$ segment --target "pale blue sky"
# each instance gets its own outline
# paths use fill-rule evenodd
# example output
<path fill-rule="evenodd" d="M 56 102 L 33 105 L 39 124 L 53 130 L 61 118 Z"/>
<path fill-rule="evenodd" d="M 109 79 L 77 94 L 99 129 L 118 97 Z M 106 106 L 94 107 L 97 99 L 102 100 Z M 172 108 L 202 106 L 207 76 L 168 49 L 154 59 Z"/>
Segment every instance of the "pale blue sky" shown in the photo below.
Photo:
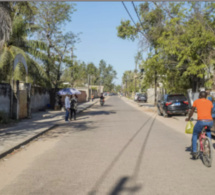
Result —
<path fill-rule="evenodd" d="M 129 70 L 133 70 L 135 67 L 135 63 L 134 58 L 138 51 L 138 41 L 123 40 L 117 36 L 117 26 L 119 26 L 122 19 L 125 20 L 130 19 L 129 16 L 124 8 L 122 2 L 75 2 L 77 11 L 72 15 L 72 21 L 66 26 L 66 30 L 69 30 L 75 33 L 82 33 L 80 36 L 81 42 L 75 45 L 76 49 L 74 53 L 77 57 L 78 60 L 83 61 L 87 63 L 93 62 L 97 67 L 102 58 L 107 64 L 111 64 L 117 72 L 118 79 L 115 80 L 115 84 L 121 84 L 121 79 L 124 71 Z M 133 18 L 137 23 L 138 19 L 133 8 L 131 2 L 124 2 L 132 15 Z"/>

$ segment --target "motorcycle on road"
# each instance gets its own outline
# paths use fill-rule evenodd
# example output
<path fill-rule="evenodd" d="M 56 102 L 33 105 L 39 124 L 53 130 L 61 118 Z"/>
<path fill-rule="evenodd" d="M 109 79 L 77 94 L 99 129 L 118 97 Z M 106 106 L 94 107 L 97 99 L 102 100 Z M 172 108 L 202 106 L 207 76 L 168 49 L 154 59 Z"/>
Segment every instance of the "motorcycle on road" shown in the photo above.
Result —
<path fill-rule="evenodd" d="M 104 104 L 104 99 L 100 99 L 100 105 L 103 106 Z"/>

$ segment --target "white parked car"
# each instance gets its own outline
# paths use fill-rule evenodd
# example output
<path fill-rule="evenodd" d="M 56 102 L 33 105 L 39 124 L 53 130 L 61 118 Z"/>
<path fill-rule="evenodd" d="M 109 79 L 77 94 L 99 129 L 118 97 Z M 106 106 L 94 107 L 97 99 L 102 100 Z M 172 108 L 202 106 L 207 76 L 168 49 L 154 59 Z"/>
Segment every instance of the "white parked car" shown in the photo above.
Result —
<path fill-rule="evenodd" d="M 138 95 L 141 93 L 135 93 L 134 101 L 137 101 L 138 99 Z"/>

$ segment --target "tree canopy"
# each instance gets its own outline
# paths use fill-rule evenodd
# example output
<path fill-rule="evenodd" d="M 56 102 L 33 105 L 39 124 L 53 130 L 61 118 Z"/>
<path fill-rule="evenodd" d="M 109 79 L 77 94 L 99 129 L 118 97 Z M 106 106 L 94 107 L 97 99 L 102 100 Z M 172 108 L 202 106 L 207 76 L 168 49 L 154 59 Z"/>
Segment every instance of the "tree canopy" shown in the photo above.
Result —
<path fill-rule="evenodd" d="M 200 86 L 209 89 L 211 89 L 213 82 L 214 61 L 215 53 L 215 25 L 214 14 L 215 4 L 212 2 L 159 2 L 147 2 L 143 3 L 140 3 L 137 9 L 141 22 L 131 26 L 131 21 L 121 21 L 121 25 L 118 28 L 118 36 L 123 39 L 139 39 L 142 44 L 143 45 L 147 44 L 149 48 L 148 57 L 140 63 L 145 70 L 144 85 L 149 86 L 157 85 L 160 81 L 162 83 L 167 92 L 185 92 L 187 88 L 192 88 L 196 92 Z"/>

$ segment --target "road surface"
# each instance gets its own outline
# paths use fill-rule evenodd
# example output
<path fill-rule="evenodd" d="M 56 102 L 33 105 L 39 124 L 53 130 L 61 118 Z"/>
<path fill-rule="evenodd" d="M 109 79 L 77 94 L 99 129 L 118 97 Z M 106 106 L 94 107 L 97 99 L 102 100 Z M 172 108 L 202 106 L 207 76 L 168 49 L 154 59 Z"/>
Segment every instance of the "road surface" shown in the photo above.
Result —
<path fill-rule="evenodd" d="M 215 162 L 210 169 L 205 167 L 200 160 L 192 160 L 190 154 L 190 138 L 184 134 L 179 132 L 165 123 L 169 120 L 174 119 L 165 119 L 164 124 L 153 111 L 147 114 L 142 111 L 126 103 L 123 99 L 114 96 L 109 98 L 102 108 L 98 103 L 78 116 L 77 121 L 73 121 L 69 123 L 62 122 L 60 126 L 27 145 L 15 153 L 6 157 L 0 161 L 0 195 L 98 195 L 156 195 L 160 194 L 181 195 L 189 194 L 202 195 L 211 195 L 215 193 Z"/>

